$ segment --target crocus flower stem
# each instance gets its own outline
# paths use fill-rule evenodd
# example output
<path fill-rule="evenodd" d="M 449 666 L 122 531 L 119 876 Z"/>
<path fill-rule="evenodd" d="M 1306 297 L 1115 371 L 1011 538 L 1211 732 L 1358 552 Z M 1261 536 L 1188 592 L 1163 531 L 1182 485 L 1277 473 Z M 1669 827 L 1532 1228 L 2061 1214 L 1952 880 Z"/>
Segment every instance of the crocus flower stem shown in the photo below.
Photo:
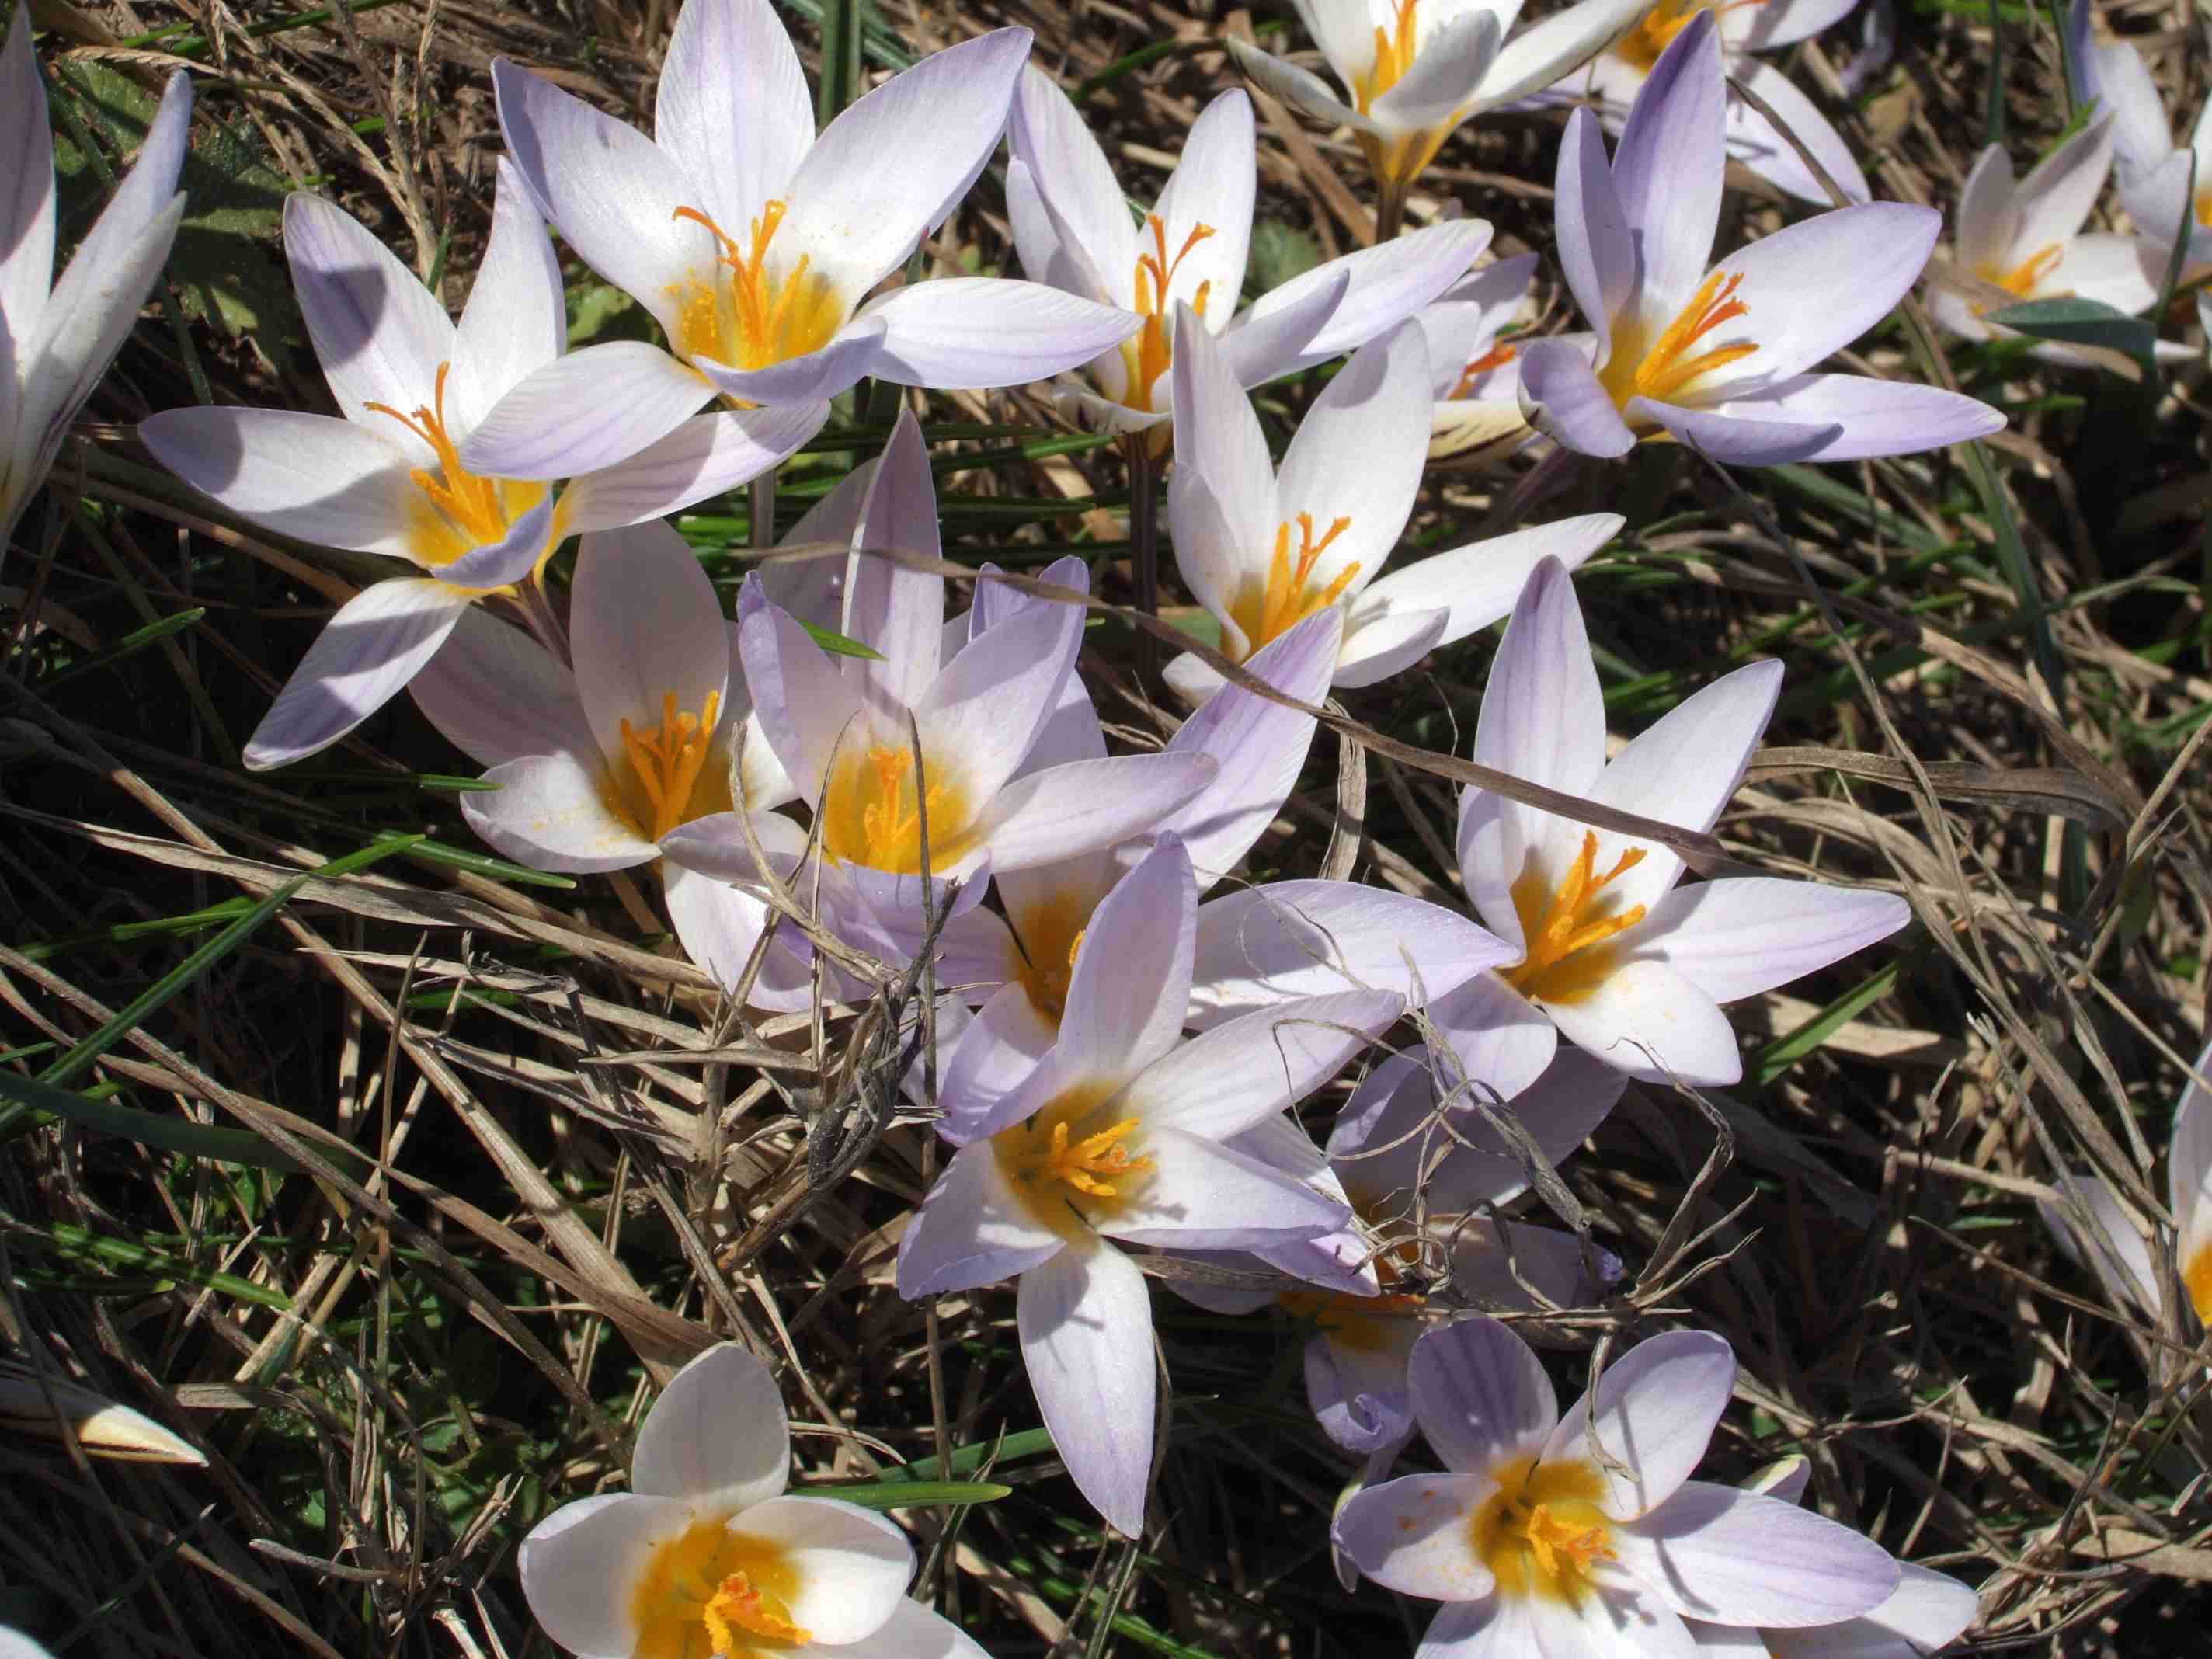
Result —
<path fill-rule="evenodd" d="M 1406 205 L 1412 180 L 1389 179 L 1379 183 L 1374 240 L 1377 246 L 1396 239 L 1402 227 Z"/>
<path fill-rule="evenodd" d="M 1153 434 L 1148 429 L 1131 433 L 1121 440 L 1129 489 L 1129 521 L 1136 604 L 1146 615 L 1156 615 L 1158 608 L 1158 517 L 1160 465 L 1153 447 Z M 1140 629 L 1138 635 L 1138 665 L 1140 680 L 1148 686 L 1155 682 L 1158 668 L 1158 645 L 1150 633 Z"/>
<path fill-rule="evenodd" d="M 775 544 L 775 520 L 776 496 L 776 473 L 773 468 L 751 480 L 749 497 L 750 542 L 753 550 L 766 551 Z"/>

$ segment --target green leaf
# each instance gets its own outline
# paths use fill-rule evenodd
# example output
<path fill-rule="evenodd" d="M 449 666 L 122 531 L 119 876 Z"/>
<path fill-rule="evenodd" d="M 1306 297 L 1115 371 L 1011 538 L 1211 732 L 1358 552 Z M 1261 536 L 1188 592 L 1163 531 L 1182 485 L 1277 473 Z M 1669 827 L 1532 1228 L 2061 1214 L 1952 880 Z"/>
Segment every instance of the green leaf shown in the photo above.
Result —
<path fill-rule="evenodd" d="M 820 1484 L 801 1488 L 799 1495 L 831 1498 L 877 1510 L 923 1506 L 963 1505 L 998 1501 L 1012 1494 L 1012 1487 L 991 1482 L 893 1481 L 854 1485 Z"/>
<path fill-rule="evenodd" d="M 863 38 L 872 9 L 867 0 L 825 0 L 821 9 L 822 70 L 817 92 L 817 125 L 825 127 L 859 96 L 861 87 Z"/>
<path fill-rule="evenodd" d="M 1276 220 L 1261 220 L 1254 224 L 1250 240 L 1249 285 L 1256 295 L 1268 292 L 1317 267 L 1321 262 L 1320 249 L 1312 237 Z"/>
<path fill-rule="evenodd" d="M 799 624 L 818 646 L 832 654 L 853 657 L 868 660 L 885 660 L 881 653 L 860 642 L 833 630 L 822 628 L 799 617 Z"/>
<path fill-rule="evenodd" d="M 1984 320 L 2042 340 L 2094 346 L 2121 352 L 2148 368 L 2156 336 L 2154 325 L 2146 319 L 2133 317 L 2100 301 L 2070 296 L 2027 301 L 1990 313 Z"/>
<path fill-rule="evenodd" d="M 51 1120 L 63 1121 L 82 1128 L 194 1158 L 289 1174 L 305 1173 L 302 1164 L 251 1130 L 203 1124 L 63 1089 L 8 1072 L 0 1072 L 0 1097 Z M 325 1147 L 324 1154 L 357 1179 L 366 1178 L 368 1164 Z"/>

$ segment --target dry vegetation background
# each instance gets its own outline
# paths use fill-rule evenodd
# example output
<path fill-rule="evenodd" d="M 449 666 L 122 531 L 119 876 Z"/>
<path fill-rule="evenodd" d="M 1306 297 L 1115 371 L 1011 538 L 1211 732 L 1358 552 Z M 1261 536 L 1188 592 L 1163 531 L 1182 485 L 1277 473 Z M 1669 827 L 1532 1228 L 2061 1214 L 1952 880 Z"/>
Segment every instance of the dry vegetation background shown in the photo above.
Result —
<path fill-rule="evenodd" d="M 140 1407 L 205 1449 L 205 1470 L 131 1467 L 0 1435 L 0 1612 L 77 1654 L 544 1654 L 514 1582 L 514 1543 L 558 1502 L 620 1484 L 629 1434 L 655 1378 L 728 1334 L 782 1364 L 803 1466 L 822 1484 L 978 1474 L 1012 1489 L 993 1504 L 905 1509 L 931 1595 L 997 1654 L 1362 1655 L 1407 1651 L 1425 1610 L 1334 1584 L 1325 1521 L 1346 1468 L 1305 1415 L 1292 1322 L 1218 1320 L 1162 1300 L 1176 1437 L 1146 1540 L 1108 1540 L 1057 1470 L 1020 1373 L 1009 1292 L 907 1304 L 890 1283 L 898 1231 L 934 1167 L 926 1122 L 841 1148 L 808 1128 L 887 1090 L 895 980 L 874 1007 L 745 1024 L 678 956 L 628 879 L 544 878 L 483 855 L 459 819 L 454 757 L 402 698 L 341 747 L 287 773 L 249 778 L 236 749 L 327 611 L 373 571 L 229 524 L 154 468 L 131 434 L 144 414 L 198 399 L 328 408 L 285 285 L 275 215 L 290 187 L 339 200 L 458 305 L 486 232 L 498 137 L 487 66 L 503 52 L 642 125 L 674 0 L 368 0 L 345 9 L 27 0 L 48 34 L 70 242 L 170 67 L 200 77 L 188 225 L 166 286 L 92 405 L 0 586 L 0 1322 L 24 1361 Z M 1726 1334 L 1745 1368 L 1715 1459 L 1734 1474 L 1802 1449 L 1823 1507 L 1982 1589 L 1977 1651 L 2204 1652 L 2212 1410 L 2188 1313 L 2149 1326 L 2055 1251 L 2034 1211 L 2057 1168 L 2096 1168 L 2160 1215 L 2166 1123 L 2205 1030 L 2209 796 L 2204 370 L 2147 391 L 1989 348 L 1955 348 L 1950 372 L 2014 417 L 1987 452 L 1730 478 L 1667 447 L 1582 485 L 1559 512 L 1614 507 L 1630 528 L 1578 580 L 1620 732 L 1753 654 L 1787 661 L 1782 714 L 1720 835 L 1743 866 L 1902 890 L 1919 922 L 1886 949 L 1739 1010 L 1756 1048 L 1739 1089 L 1698 1100 L 1637 1089 L 1566 1174 L 1566 1201 L 1631 1267 L 1614 1303 L 1525 1331 L 1565 1350 L 1683 1320 Z M 2051 18 L 2011 4 L 1905 0 L 1899 60 L 1855 106 L 1838 96 L 1856 19 L 1791 64 L 1859 147 L 1878 195 L 1948 209 L 1994 119 L 2023 167 L 2063 125 Z M 1464 752 L 1494 632 L 1350 704 L 1255 862 L 1310 871 L 1332 847 L 1357 877 L 1452 902 L 1450 786 L 1422 751 Z M 948 10 L 890 1 L 866 11 L 872 70 L 1002 23 L 1026 23 L 1139 198 L 1157 190 L 1197 109 L 1232 76 L 1218 39 L 1289 15 L 1184 4 L 988 0 Z M 1079 550 L 1109 599 L 1128 598 L 1119 462 L 1018 392 L 930 399 L 951 556 L 1024 567 Z M 1261 102 L 1261 284 L 1371 236 L 1356 155 Z M 1499 252 L 1550 251 L 1554 114 L 1489 118 L 1449 145 L 1412 213 L 1491 217 Z M 2212 52 L 2188 6 L 2110 6 L 2185 118 L 2204 97 Z M 1465 541 L 1527 464 L 1479 454 L 1435 468 L 1410 534 L 1423 546 Z M 1158 743 L 1174 721 L 1135 693 L 1129 628 L 1107 620 L 1084 659 L 1103 716 L 1128 743 Z M 888 433 L 884 404 L 849 409 L 785 478 L 787 522 Z M 991 174 L 928 249 L 939 270 L 1001 268 L 1012 256 Z M 742 496 L 678 520 L 726 594 L 741 576 L 749 530 Z M 572 260 L 577 338 L 648 326 Z M 1778 201 L 1752 179 L 1729 203 L 1751 234 L 1782 222 Z M 1915 372 L 1895 321 L 1860 348 L 1875 371 Z M 99 1132 L 102 1108 L 163 1120 L 167 1139 Z M 1279 439 L 1317 381 L 1266 394 Z M 791 0 L 793 30 L 814 62 L 817 0 Z"/>

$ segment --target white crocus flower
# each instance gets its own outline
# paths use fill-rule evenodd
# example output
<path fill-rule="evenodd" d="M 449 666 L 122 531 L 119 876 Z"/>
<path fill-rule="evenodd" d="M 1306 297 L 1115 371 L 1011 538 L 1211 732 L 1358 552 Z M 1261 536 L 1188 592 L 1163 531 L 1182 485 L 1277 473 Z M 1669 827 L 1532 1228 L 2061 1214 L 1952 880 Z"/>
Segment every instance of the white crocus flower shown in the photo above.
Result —
<path fill-rule="evenodd" d="M 1377 579 L 1412 514 L 1425 461 L 1432 404 L 1427 344 L 1420 325 L 1409 320 L 1362 348 L 1315 400 L 1276 471 L 1257 415 L 1210 335 L 1187 309 L 1177 318 L 1176 467 L 1170 483 L 1169 514 L 1178 568 L 1193 593 L 1220 624 L 1223 653 L 1240 663 L 1307 617 L 1332 606 L 1344 611 L 1343 636 L 1332 684 L 1367 687 L 1504 616 L 1538 561 L 1549 556 L 1575 568 L 1615 535 L 1624 520 L 1611 513 L 1587 515 L 1435 554 Z M 1224 683 L 1218 673 L 1187 653 L 1168 665 L 1168 682 L 1186 696 L 1202 697 Z"/>
<path fill-rule="evenodd" d="M 1240 67 L 1264 90 L 1324 122 L 1350 128 L 1370 167 L 1385 204 L 1386 220 L 1459 123 L 1550 85 L 1589 58 L 1632 22 L 1650 0 L 1581 0 L 1508 38 L 1522 10 L 1521 0 L 1295 0 L 1297 12 L 1345 91 L 1341 99 L 1311 73 L 1233 38 L 1227 42 Z"/>
<path fill-rule="evenodd" d="M 2200 1322 L 2212 1327 L 2212 1045 L 2199 1054 L 2173 1117 L 2167 1162 L 2167 1202 L 2176 1231 L 2175 1258 L 2183 1294 Z M 2154 1320 L 2161 1304 L 2158 1259 L 2139 1222 L 2103 1178 L 2093 1175 L 2061 1174 L 2058 1184 L 2086 1208 L 2096 1224 L 2086 1253 L 2081 1232 L 2069 1206 L 2039 1200 L 2039 1210 L 2063 1250 L 2078 1262 L 2087 1254 L 2115 1291 Z"/>
<path fill-rule="evenodd" d="M 1416 315 L 1428 342 L 1433 405 L 1429 453 L 1432 460 L 1528 433 L 1518 398 L 1520 342 L 1500 339 L 1501 331 L 1522 315 L 1540 260 L 1531 253 L 1500 261 L 1463 279 Z"/>
<path fill-rule="evenodd" d="M 913 1547 L 895 1524 L 872 1511 L 834 1498 L 788 1494 L 789 1431 L 781 1395 L 768 1368 L 740 1346 L 727 1342 L 708 1350 L 681 1369 L 650 1408 L 637 1433 L 629 1491 L 567 1504 L 534 1528 L 519 1550 L 519 1575 L 532 1613 L 554 1641 L 584 1659 L 670 1659 L 672 1655 L 756 1659 L 770 1653 L 834 1659 L 985 1659 L 983 1650 L 940 1616 L 906 1597 L 915 1565 Z"/>
<path fill-rule="evenodd" d="M 1319 264 L 1238 310 L 1246 275 L 1257 179 L 1252 104 L 1241 88 L 1219 94 L 1194 123 L 1175 169 L 1151 209 L 1133 228 L 1126 198 L 1105 155 L 1067 95 L 1034 67 L 1022 75 L 1009 127 L 1008 214 L 1025 272 L 1054 287 L 1136 314 L 1142 326 L 1086 366 L 1087 384 L 1066 394 L 1072 413 L 1087 427 L 1121 434 L 1157 427 L 1169 418 L 1176 307 L 1187 304 L 1212 336 L 1237 382 L 1249 388 L 1340 356 L 1404 319 L 1458 279 L 1487 245 L 1492 228 L 1486 221 L 1455 221 Z"/>
<path fill-rule="evenodd" d="M 50 471 L 70 425 L 129 332 L 167 258 L 185 204 L 177 187 L 193 96 L 188 76 L 173 74 L 137 156 L 60 276 L 54 277 L 56 213 L 52 150 L 46 103 L 32 47 L 30 6 L 18 3 L 0 58 L 0 559 L 21 516 Z"/>
<path fill-rule="evenodd" d="M 258 770 L 295 762 L 338 740 L 404 688 L 442 646 L 471 605 L 531 580 L 566 536 L 644 521 L 741 483 L 776 464 L 814 430 L 799 412 L 778 411 L 741 431 L 702 416 L 556 491 L 544 480 L 488 475 L 471 468 L 459 452 L 509 392 L 540 367 L 562 361 L 566 321 L 559 266 L 544 227 L 507 161 L 500 161 L 490 239 L 458 323 L 378 238 L 336 205 L 302 193 L 287 199 L 283 233 L 296 295 L 340 417 L 276 409 L 204 407 L 162 411 L 140 425 L 141 440 L 171 471 L 247 520 L 307 542 L 404 559 L 419 574 L 374 583 L 344 605 L 313 642 L 245 749 L 246 765 Z M 592 416 L 620 425 L 623 409 L 599 403 Z"/>
<path fill-rule="evenodd" d="M 1233 1019 L 1185 1043 L 1180 1039 L 1190 998 L 1197 894 L 1190 860 L 1176 837 L 1167 836 L 1128 873 L 1097 908 L 1071 974 L 1055 1043 L 1016 1088 L 981 1100 L 941 1096 L 944 1134 L 960 1147 L 908 1226 L 899 1252 L 898 1289 L 908 1298 L 972 1289 L 1018 1275 L 1017 1320 L 1025 1363 L 1043 1420 L 1079 1489 L 1115 1528 L 1140 1534 L 1152 1460 L 1155 1410 L 1151 1310 L 1142 1273 L 1112 1241 L 1155 1248 L 1242 1249 L 1334 1231 L 1348 1218 L 1345 1206 L 1224 1142 L 1284 1111 L 1326 1081 L 1404 1009 L 1396 992 L 1355 991 L 1292 1001 Z"/>
<path fill-rule="evenodd" d="M 1405 1476 L 1355 1494 L 1336 1514 L 1334 1539 L 1360 1571 L 1391 1589 L 1443 1602 L 1420 1647 L 1425 1659 L 1522 1659 L 1529 1655 L 1682 1656 L 1694 1650 L 1684 1620 L 1783 1630 L 1833 1624 L 1874 1609 L 1897 1589 L 1899 1569 L 1885 1551 L 1847 1528 L 1784 1502 L 1690 1479 L 1731 1395 L 1737 1366 L 1727 1342 L 1705 1332 L 1674 1331 L 1650 1339 L 1607 1364 L 1596 1387 L 1562 1415 L 1539 1357 L 1505 1325 L 1479 1316 L 1430 1332 L 1415 1346 L 1408 1368 L 1413 1414 L 1446 1472 Z"/>
<path fill-rule="evenodd" d="M 1469 1075 L 1510 1097 L 1548 1065 L 1560 1034 L 1634 1078 L 1724 1085 L 1741 1077 L 1741 1060 L 1723 1005 L 1790 981 L 1893 933 L 1911 920 L 1911 907 L 1896 895 L 1766 878 L 1733 878 L 1678 885 L 1684 863 L 1665 846 L 1595 829 L 1470 786 L 1462 795 L 1457 848 L 1462 881 L 1485 924 L 1522 952 L 1517 963 L 1477 977 L 1430 1006 Z M 1781 664 L 1763 660 L 1735 671 L 1680 703 L 1607 762 L 1603 696 L 1568 572 L 1546 561 L 1517 601 L 1486 690 L 1471 757 L 1479 764 L 1561 792 L 1699 833 L 1710 830 L 1740 783 L 1779 693 Z"/>
<path fill-rule="evenodd" d="M 793 404 L 825 420 L 828 399 L 866 377 L 944 389 L 999 386 L 1042 379 L 1089 360 L 1132 331 L 1134 316 L 1036 283 L 988 278 L 930 280 L 867 298 L 959 204 L 998 142 L 1031 36 L 1026 28 L 1003 28 L 940 51 L 860 98 L 818 135 L 799 58 L 769 0 L 688 0 L 662 63 L 653 140 L 503 58 L 492 66 L 507 147 L 547 216 L 588 265 L 643 305 L 664 329 L 671 350 L 625 342 L 587 348 L 534 376 L 467 450 L 465 459 L 518 476 L 556 477 L 610 459 L 720 396 L 739 425 Z M 623 422 L 601 418 L 611 402 L 626 410 Z"/>
<path fill-rule="evenodd" d="M 2074 99 L 2112 126 L 2116 179 L 2125 209 L 2134 222 L 2149 281 L 2160 283 L 2172 258 L 2177 234 L 2185 238 L 2181 281 L 2197 282 L 2212 270 L 2212 99 L 2201 106 L 2185 142 L 2176 144 L 2162 97 L 2136 46 L 2125 40 L 2095 40 L 2090 28 L 2096 9 L 2087 0 L 2077 0 L 2068 14 Z"/>

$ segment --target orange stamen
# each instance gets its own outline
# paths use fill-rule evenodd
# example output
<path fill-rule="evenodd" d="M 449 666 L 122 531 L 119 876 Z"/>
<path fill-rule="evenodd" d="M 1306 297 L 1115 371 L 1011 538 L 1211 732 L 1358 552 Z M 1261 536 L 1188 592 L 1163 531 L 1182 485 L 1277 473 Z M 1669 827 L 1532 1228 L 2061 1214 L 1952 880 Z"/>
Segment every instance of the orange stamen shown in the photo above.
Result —
<path fill-rule="evenodd" d="M 1136 258 L 1133 276 L 1133 308 L 1146 319 L 1137 336 L 1121 346 L 1128 382 L 1122 400 L 1129 408 L 1153 412 L 1153 389 L 1171 362 L 1172 349 L 1167 307 L 1172 284 L 1182 263 L 1199 244 L 1217 234 L 1212 226 L 1196 223 L 1171 258 L 1168 252 L 1165 223 L 1157 213 L 1146 220 L 1153 246 Z M 1190 302 L 1203 321 L 1210 298 L 1211 279 L 1200 283 Z"/>
<path fill-rule="evenodd" d="M 1294 559 L 1290 546 L 1291 520 L 1279 523 L 1266 583 L 1255 592 L 1249 584 L 1231 603 L 1231 616 L 1245 635 L 1247 655 L 1342 597 L 1361 570 L 1360 562 L 1350 562 L 1323 586 L 1311 587 L 1311 579 L 1323 553 L 1352 523 L 1350 517 L 1338 516 L 1316 541 L 1312 514 L 1302 511 L 1295 519 L 1301 539 Z"/>
<path fill-rule="evenodd" d="M 679 710 L 674 691 L 664 695 L 662 723 L 640 732 L 625 719 L 620 722 L 620 732 L 634 775 L 653 812 L 648 838 L 657 842 L 689 819 L 691 797 L 710 750 L 720 711 L 720 694 L 709 691 L 698 717 Z"/>
<path fill-rule="evenodd" d="M 1647 908 L 1638 903 L 1611 915 L 1595 915 L 1607 885 L 1644 860 L 1645 849 L 1634 847 L 1623 851 L 1612 868 L 1601 876 L 1594 870 L 1598 844 L 1595 831 L 1586 831 L 1577 858 L 1556 890 L 1545 898 L 1540 873 L 1533 866 L 1513 884 L 1512 896 L 1523 928 L 1526 954 L 1522 963 L 1501 973 L 1508 983 L 1530 999 L 1571 1002 L 1588 994 L 1611 972 L 1608 953 L 1586 954 L 1644 919 Z"/>
<path fill-rule="evenodd" d="M 436 370 L 433 406 L 418 406 L 410 416 L 380 402 L 365 402 L 363 409 L 392 417 L 426 444 L 438 459 L 439 472 L 410 469 L 410 480 L 452 527 L 474 547 L 501 541 L 509 525 L 498 481 L 471 473 L 461 465 L 456 447 L 447 432 L 443 410 L 443 395 L 451 365 L 446 361 Z"/>

